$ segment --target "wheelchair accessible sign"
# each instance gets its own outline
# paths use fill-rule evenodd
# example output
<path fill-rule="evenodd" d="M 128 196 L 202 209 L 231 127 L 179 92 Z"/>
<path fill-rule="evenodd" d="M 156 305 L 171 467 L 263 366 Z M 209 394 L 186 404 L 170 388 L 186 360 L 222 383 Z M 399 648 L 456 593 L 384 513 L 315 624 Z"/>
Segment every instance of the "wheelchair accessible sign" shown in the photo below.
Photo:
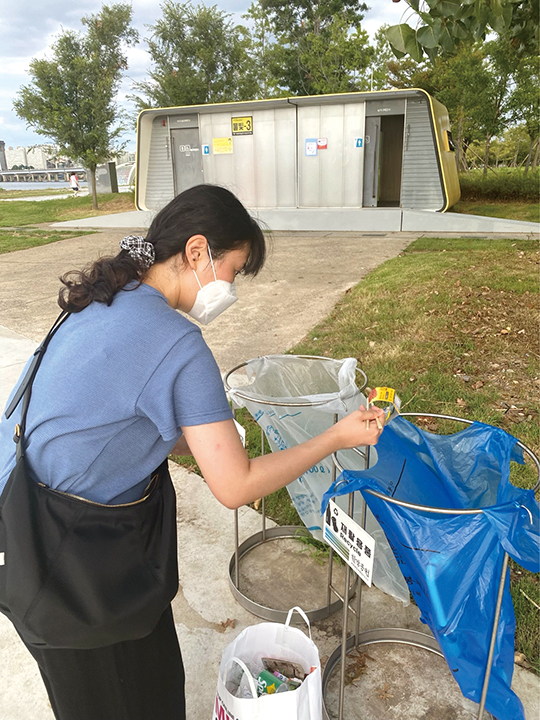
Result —
<path fill-rule="evenodd" d="M 325 516 L 324 531 L 324 539 L 365 583 L 371 587 L 372 583 L 374 555 L 375 551 L 375 540 L 357 523 L 332 500 L 330 500 Z"/>

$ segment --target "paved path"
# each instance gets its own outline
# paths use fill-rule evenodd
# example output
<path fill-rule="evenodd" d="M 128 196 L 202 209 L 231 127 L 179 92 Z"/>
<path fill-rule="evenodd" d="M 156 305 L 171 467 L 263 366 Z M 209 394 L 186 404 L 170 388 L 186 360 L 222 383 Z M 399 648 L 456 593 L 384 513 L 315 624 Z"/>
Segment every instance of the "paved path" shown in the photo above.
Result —
<path fill-rule="evenodd" d="M 39 201 L 63 199 L 75 196 L 72 191 L 68 189 L 65 193 L 58 193 L 47 195 L 41 195 L 20 197 L 8 198 L 2 198 L 0 195 L 0 202 L 29 201 Z M 87 187 L 82 187 L 80 191 L 77 193 L 76 197 L 84 197 L 89 195 L 90 193 Z M 128 186 L 120 186 L 118 190 L 120 192 L 129 192 L 133 189 Z"/>
<path fill-rule="evenodd" d="M 384 235 L 380 234 L 365 236 L 349 233 L 324 233 L 294 234 L 276 233 L 270 242 L 269 259 L 263 271 L 254 279 L 239 277 L 237 281 L 238 302 L 217 321 L 204 329 L 204 335 L 223 371 L 246 359 L 264 354 L 283 352 L 299 341 L 314 324 L 328 313 L 346 289 L 357 283 L 365 274 L 385 260 L 398 254 L 415 236 L 411 234 Z M 58 277 L 66 272 L 83 266 L 100 255 L 116 253 L 121 237 L 138 229 L 109 230 L 91 235 L 72 238 L 26 250 L 0 255 L 0 316 L 2 325 L 38 342 L 42 338 L 58 313 L 57 296 L 60 285 Z"/>
<path fill-rule="evenodd" d="M 324 317 L 346 290 L 383 261 L 398 254 L 414 238 L 414 234 L 275 233 L 267 266 L 256 279 L 238 279 L 239 302 L 203 332 L 223 372 L 247 358 L 285 351 L 301 339 L 317 321 Z M 200 477 L 174 467 L 172 474 L 178 498 L 179 528 L 180 591 L 174 602 L 175 619 L 187 670 L 188 720 L 210 720 L 219 661 L 224 648 L 245 627 L 259 621 L 236 603 L 228 587 L 227 567 L 233 548 L 233 514 L 217 503 Z M 0 391 L 2 405 L 29 354 L 57 316 L 58 276 L 103 254 L 116 252 L 120 238 L 130 230 L 111 230 L 0 256 L 0 369 L 3 381 Z M 405 655 L 408 676 L 404 675 L 397 690 L 384 691 L 386 676 L 346 693 L 367 692 L 356 704 L 347 706 L 347 720 L 417 720 L 437 718 L 475 719 L 475 706 L 460 695 L 444 663 L 427 653 L 406 650 Z M 0 720 L 53 720 L 37 669 L 7 620 L 0 615 Z M 422 630 L 416 607 L 403 608 L 375 588 L 363 592 L 362 627 L 367 628 L 396 626 Z M 538 719 L 538 681 L 532 674 L 517 668 L 514 687 L 527 706 L 527 720 Z M 340 642 L 341 613 L 314 627 L 314 638 L 323 656 L 329 655 Z M 311 593 L 324 586 L 325 570 L 303 555 L 302 562 L 310 562 L 320 588 L 299 588 L 298 602 L 305 607 L 317 607 Z M 248 507 L 240 511 L 241 540 L 259 529 L 259 516 Z M 268 568 L 270 584 L 285 582 L 275 568 L 286 568 L 289 561 L 266 563 L 264 551 L 258 567 Z M 370 664 L 386 666 L 393 658 L 370 651 Z M 234 629 L 227 626 L 227 619 L 236 620 Z M 329 703 L 335 705 L 335 690 Z"/>

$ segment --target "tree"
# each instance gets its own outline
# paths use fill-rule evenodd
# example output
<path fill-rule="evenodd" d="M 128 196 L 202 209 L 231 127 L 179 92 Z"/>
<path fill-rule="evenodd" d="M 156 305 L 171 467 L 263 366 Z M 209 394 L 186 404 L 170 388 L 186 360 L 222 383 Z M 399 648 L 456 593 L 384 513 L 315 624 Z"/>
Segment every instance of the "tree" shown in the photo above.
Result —
<path fill-rule="evenodd" d="M 529 137 L 529 151 L 526 167 L 536 167 L 540 145 L 538 141 L 540 89 L 538 70 L 538 20 L 539 0 L 429 0 L 406 0 L 412 15 L 419 19 L 416 29 L 404 23 L 388 28 L 386 34 L 395 55 L 400 59 L 397 65 L 398 77 L 427 90 L 448 107 L 456 139 L 458 167 L 467 170 L 466 151 L 472 142 L 482 143 L 484 176 L 489 168 L 491 143 L 512 123 L 525 123 Z M 419 66 L 408 76 L 401 63 L 421 63 L 426 55 L 428 59 L 423 73 L 419 73 Z M 495 40 L 483 42 L 490 31 L 495 31 Z M 387 69 L 392 68 L 392 61 L 386 60 Z"/>
<path fill-rule="evenodd" d="M 525 168 L 527 174 L 532 160 L 532 167 L 533 171 L 537 167 L 540 144 L 540 90 L 539 61 L 538 54 L 522 59 L 515 72 L 515 85 L 509 101 L 512 118 L 515 122 L 522 122 L 529 139 L 529 148 Z M 536 144 L 536 152 L 533 151 Z"/>
<path fill-rule="evenodd" d="M 525 163 L 528 157 L 529 139 L 527 132 L 523 125 L 515 125 L 505 130 L 499 138 L 494 139 L 491 145 L 492 154 L 496 167 L 502 166 L 509 167 L 516 167 Z"/>
<path fill-rule="evenodd" d="M 133 84 L 133 88 L 147 97 L 131 96 L 138 108 L 179 106 L 250 99 L 256 95 L 257 87 L 248 56 L 249 40 L 245 27 L 234 25 L 230 20 L 230 16 L 215 6 L 209 7 L 202 5 L 193 8 L 189 3 L 182 4 L 168 0 L 161 6 L 162 18 L 148 28 L 153 32 L 148 43 L 153 66 L 149 73 L 150 80 Z"/>
<path fill-rule="evenodd" d="M 415 60 L 420 61 L 424 54 L 433 59 L 437 54 L 452 53 L 462 42 L 469 43 L 485 39 L 491 31 L 508 37 L 514 50 L 524 56 L 537 53 L 539 44 L 539 0 L 405 0 L 405 3 L 418 18 L 418 25 L 415 29 L 406 23 L 388 27 L 387 36 L 398 58 L 408 54 Z"/>
<path fill-rule="evenodd" d="M 391 87 L 389 75 L 388 63 L 396 58 L 395 57 L 386 36 L 386 31 L 389 26 L 385 24 L 379 27 L 374 37 L 373 56 L 371 62 L 372 81 L 374 90 L 383 90 Z"/>
<path fill-rule="evenodd" d="M 367 83 L 365 72 L 370 62 L 373 51 L 368 42 L 368 37 L 360 24 L 367 6 L 357 0 L 321 0 L 314 2 L 307 0 L 260 0 L 260 7 L 269 19 L 276 41 L 272 57 L 271 69 L 279 87 L 287 89 L 290 93 L 306 95 L 352 91 L 367 88 Z"/>
<path fill-rule="evenodd" d="M 484 55 L 480 49 L 474 46 L 462 46 L 456 54 L 448 58 L 437 58 L 434 70 L 434 79 L 437 85 L 433 92 L 434 96 L 448 108 L 452 123 L 452 127 L 456 145 L 456 159 L 458 170 L 468 170 L 467 159 L 467 150 L 473 142 L 482 138 L 481 122 L 480 117 L 483 113 L 486 101 L 483 90 L 490 85 L 489 74 L 486 69 Z"/>
<path fill-rule="evenodd" d="M 267 13 L 263 9 L 257 0 L 250 5 L 247 13 L 241 17 L 250 23 L 249 33 L 251 42 L 247 51 L 250 61 L 251 69 L 255 78 L 257 87 L 254 97 L 260 99 L 275 97 L 287 94 L 285 89 L 279 87 L 274 71 L 275 63 L 276 45 L 273 34 L 273 29 Z"/>
<path fill-rule="evenodd" d="M 86 34 L 70 31 L 63 31 L 53 45 L 51 59 L 33 59 L 30 64 L 31 84 L 21 88 L 13 104 L 17 115 L 25 120 L 39 134 L 52 139 L 59 147 L 59 151 L 74 160 L 81 161 L 90 172 L 93 207 L 98 208 L 95 173 L 97 165 L 109 159 L 114 150 L 119 148 L 118 140 L 125 129 L 121 123 L 122 114 L 115 100 L 123 72 L 128 67 L 124 48 L 138 41 L 138 33 L 130 26 L 132 15 L 131 5 L 115 4 L 110 6 L 103 5 L 99 14 L 82 17 L 81 23 L 87 27 Z"/>
<path fill-rule="evenodd" d="M 482 144 L 484 175 L 488 171 L 491 141 L 500 135 L 512 120 L 520 121 L 519 115 L 512 116 L 512 99 L 517 80 L 517 69 L 521 66 L 532 66 L 530 59 L 521 60 L 508 39 L 503 36 L 488 43 L 461 44 L 453 53 L 438 55 L 431 61 L 417 63 L 409 57 L 396 61 L 388 60 L 386 64 L 390 83 L 395 87 L 418 87 L 424 89 L 447 107 L 451 121 L 456 147 L 456 159 L 459 169 L 467 170 L 467 150 L 473 142 Z M 535 128 L 534 117 L 538 118 L 538 112 L 534 113 L 534 92 L 538 97 L 538 90 L 533 80 L 525 94 L 529 99 L 531 114 L 531 128 Z M 518 101 L 517 94 L 513 106 L 525 107 L 525 97 Z"/>
<path fill-rule="evenodd" d="M 429 83 L 425 73 L 429 76 L 431 66 L 424 63 L 419 63 L 407 56 L 397 61 L 386 36 L 387 25 L 381 25 L 375 34 L 374 55 L 371 63 L 373 84 L 373 90 L 381 90 L 393 88 L 401 89 L 405 88 L 418 87 L 426 89 Z"/>
<path fill-rule="evenodd" d="M 351 27 L 343 16 L 337 16 L 327 32 L 307 34 L 297 56 L 298 68 L 305 78 L 304 84 L 309 94 L 328 94 L 367 90 L 369 86 L 366 72 L 372 57 L 373 51 L 369 46 L 369 37 L 359 24 Z"/>
<path fill-rule="evenodd" d="M 511 44 L 506 37 L 502 36 L 496 40 L 484 45 L 488 75 L 488 81 L 481 94 L 485 100 L 480 118 L 480 123 L 485 135 L 484 177 L 487 173 L 489 162 L 489 151 L 491 140 L 502 132 L 508 123 L 510 110 L 510 90 L 516 68 L 516 54 Z"/>

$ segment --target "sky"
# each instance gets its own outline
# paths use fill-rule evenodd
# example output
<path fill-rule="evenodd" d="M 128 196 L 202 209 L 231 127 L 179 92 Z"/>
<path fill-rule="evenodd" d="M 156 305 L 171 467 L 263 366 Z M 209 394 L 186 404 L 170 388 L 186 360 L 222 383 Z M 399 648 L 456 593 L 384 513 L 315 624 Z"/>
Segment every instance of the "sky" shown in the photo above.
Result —
<path fill-rule="evenodd" d="M 67 29 L 78 31 L 82 29 L 80 21 L 81 17 L 99 12 L 103 0 L 79 0 L 75 3 L 64 0 L 3 0 L 2 5 L 0 29 L 0 140 L 4 140 L 6 147 L 28 146 L 47 142 L 47 138 L 36 134 L 25 122 L 17 117 L 12 107 L 13 100 L 21 86 L 31 82 L 27 69 L 32 58 L 50 58 L 50 48 L 58 34 Z M 123 80 L 118 99 L 121 105 L 133 112 L 133 105 L 124 99 L 130 93 L 132 83 L 143 79 L 151 64 L 144 38 L 149 36 L 147 25 L 154 24 L 161 14 L 159 0 L 132 0 L 133 14 L 133 26 L 139 30 L 141 40 L 137 46 L 127 49 L 129 68 Z M 372 39 L 379 26 L 385 23 L 394 24 L 402 22 L 404 13 L 411 14 L 405 2 L 386 0 L 366 0 L 371 7 L 365 15 L 362 25 Z M 242 23 L 241 15 L 247 11 L 251 0 L 207 0 L 204 4 L 217 5 L 219 9 L 231 14 L 233 22 Z M 135 130 L 125 136 L 130 151 L 135 149 Z"/>

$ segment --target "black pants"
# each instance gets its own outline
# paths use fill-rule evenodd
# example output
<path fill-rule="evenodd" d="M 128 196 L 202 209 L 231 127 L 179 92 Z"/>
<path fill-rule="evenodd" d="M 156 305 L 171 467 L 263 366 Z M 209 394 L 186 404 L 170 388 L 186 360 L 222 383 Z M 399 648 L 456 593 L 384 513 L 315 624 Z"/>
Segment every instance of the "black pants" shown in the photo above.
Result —
<path fill-rule="evenodd" d="M 27 647 L 37 662 L 48 693 L 52 708 L 57 720 L 185 720 L 184 670 L 171 610 L 169 606 L 152 633 L 144 638 L 90 650 L 42 649 Z"/>

